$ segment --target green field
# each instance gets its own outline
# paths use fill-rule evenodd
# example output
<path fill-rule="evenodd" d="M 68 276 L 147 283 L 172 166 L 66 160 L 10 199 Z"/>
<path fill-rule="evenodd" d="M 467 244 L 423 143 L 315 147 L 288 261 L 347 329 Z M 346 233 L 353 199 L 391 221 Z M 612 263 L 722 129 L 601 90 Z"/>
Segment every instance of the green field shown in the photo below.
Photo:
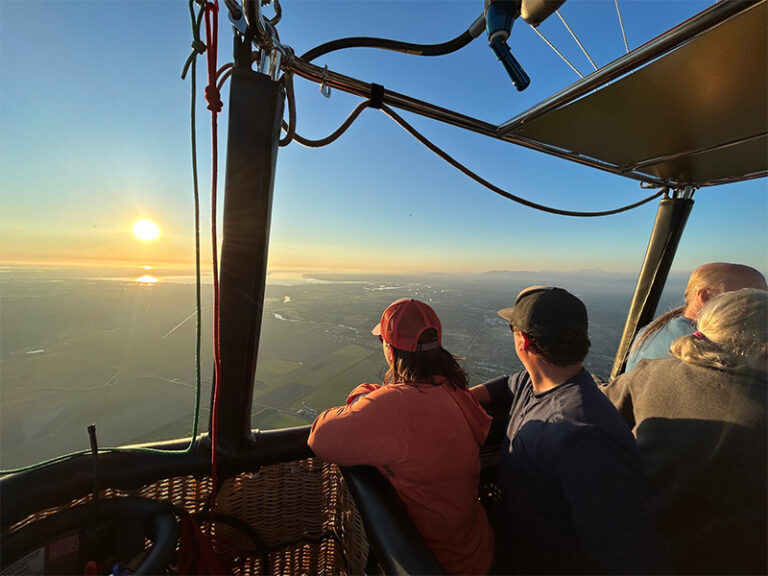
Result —
<path fill-rule="evenodd" d="M 101 447 L 187 437 L 191 434 L 196 383 L 194 286 L 187 284 L 140 285 L 132 282 L 79 279 L 2 280 L 0 295 L 0 467 L 5 469 L 29 464 L 69 452 L 88 449 L 87 425 L 95 423 Z M 447 276 L 420 283 L 409 278 L 267 287 L 252 407 L 252 427 L 266 429 L 307 424 L 323 409 L 344 403 L 350 390 L 362 382 L 381 382 L 386 368 L 379 341 L 370 332 L 384 308 L 396 298 L 410 295 L 433 303 L 444 325 L 444 347 L 467 360 L 463 363 L 473 384 L 520 368 L 511 350 L 507 324 L 495 314 L 521 286 L 547 280 L 534 278 L 509 282 L 506 277 L 487 276 L 465 279 Z M 582 290 L 591 316 L 593 348 L 586 365 L 597 375 L 608 373 L 628 305 L 631 283 L 623 288 Z M 212 372 L 211 289 L 204 285 L 202 294 L 201 391 L 200 431 L 207 430 Z"/>

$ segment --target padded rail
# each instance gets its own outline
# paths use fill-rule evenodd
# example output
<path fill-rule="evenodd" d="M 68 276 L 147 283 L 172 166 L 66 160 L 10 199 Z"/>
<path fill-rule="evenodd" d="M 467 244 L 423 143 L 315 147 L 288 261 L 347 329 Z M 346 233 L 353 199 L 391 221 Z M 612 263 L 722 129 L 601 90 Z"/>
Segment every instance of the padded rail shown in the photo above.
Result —
<path fill-rule="evenodd" d="M 90 494 L 93 486 L 93 464 L 90 455 L 81 455 L 34 469 L 0 478 L 0 498 L 3 504 L 0 508 L 0 530 L 4 531 L 28 515 Z M 184 452 L 190 440 L 180 440 L 141 446 L 179 451 L 175 453 L 156 453 L 133 450 L 129 447 L 99 454 L 99 483 L 102 488 L 131 489 L 165 478 L 190 475 L 200 478 L 210 475 L 210 441 L 205 435 L 197 439 L 193 451 Z M 236 454 L 219 454 L 221 478 L 228 477 L 241 472 L 256 471 L 262 466 L 306 458 L 312 455 L 306 444 L 310 425 L 271 431 L 254 431 L 248 444 L 243 444 Z"/>
<path fill-rule="evenodd" d="M 361 514 L 370 545 L 385 574 L 398 576 L 409 575 L 440 575 L 444 572 L 425 543 L 393 487 L 374 468 L 366 466 L 341 468 L 346 481 Z"/>

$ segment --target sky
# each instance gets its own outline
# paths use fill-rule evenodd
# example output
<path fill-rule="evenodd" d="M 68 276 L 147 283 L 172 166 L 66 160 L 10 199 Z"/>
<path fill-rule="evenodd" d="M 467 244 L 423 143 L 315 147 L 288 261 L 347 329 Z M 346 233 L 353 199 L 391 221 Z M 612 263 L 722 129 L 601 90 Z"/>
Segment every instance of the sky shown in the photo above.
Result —
<path fill-rule="evenodd" d="M 152 266 L 159 270 L 191 269 L 194 262 L 194 213 L 190 141 L 190 82 L 179 77 L 193 41 L 187 0 L 57 0 L 0 0 L 0 266 Z M 489 270 L 599 270 L 622 273 L 639 272 L 657 207 L 655 201 L 631 212 L 599 219 L 577 219 L 541 213 L 499 197 L 440 160 L 379 111 L 366 110 L 341 139 L 322 149 L 306 149 L 295 142 L 279 150 L 272 212 L 269 271 L 397 272 L 481 272 Z M 510 47 L 533 81 L 527 91 L 517 92 L 482 37 L 454 55 L 426 58 L 368 49 L 351 49 L 321 57 L 315 64 L 494 123 L 504 122 L 579 78 L 521 19 L 513 26 Z M 605 210 L 637 201 L 649 194 L 639 183 L 404 113 L 405 118 L 442 148 L 498 186 L 535 202 L 573 210 Z M 283 0 L 280 39 L 300 54 L 320 43 L 344 36 L 374 36 L 424 43 L 444 42 L 465 30 L 482 11 L 483 0 L 340 0 Z M 768 273 L 768 184 L 761 179 L 699 190 L 672 271 L 686 272 L 708 261 L 742 262 Z M 569 0 L 560 11 L 598 65 L 605 65 L 625 52 L 614 0 Z M 631 49 L 712 4 L 694 0 L 618 0 Z M 297 131 L 306 138 L 321 138 L 334 131 L 361 99 L 335 90 L 327 100 L 315 85 L 296 77 Z M 196 102 L 204 261 L 210 261 L 210 118 L 204 102 L 205 58 L 199 58 Z M 591 68 L 556 16 L 542 24 L 541 31 L 586 75 Z M 228 105 L 225 85 L 220 123 L 219 217 L 222 212 Z M 218 65 L 231 61 L 231 28 L 222 1 Z M 161 231 L 156 241 L 141 241 L 131 231 L 139 219 L 153 220 Z"/>

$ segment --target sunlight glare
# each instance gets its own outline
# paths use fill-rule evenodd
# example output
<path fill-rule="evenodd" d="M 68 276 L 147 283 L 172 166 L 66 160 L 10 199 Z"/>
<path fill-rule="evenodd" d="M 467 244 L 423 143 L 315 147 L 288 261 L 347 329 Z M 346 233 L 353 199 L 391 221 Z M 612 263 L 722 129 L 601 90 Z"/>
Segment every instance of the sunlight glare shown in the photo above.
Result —
<path fill-rule="evenodd" d="M 135 279 L 136 282 L 143 284 L 151 284 L 158 283 L 159 280 L 157 278 L 150 275 L 144 275 Z"/>
<path fill-rule="evenodd" d="M 146 219 L 142 219 L 135 222 L 132 229 L 135 237 L 142 241 L 149 242 L 157 239 L 160 235 L 160 229 L 153 221 Z"/>

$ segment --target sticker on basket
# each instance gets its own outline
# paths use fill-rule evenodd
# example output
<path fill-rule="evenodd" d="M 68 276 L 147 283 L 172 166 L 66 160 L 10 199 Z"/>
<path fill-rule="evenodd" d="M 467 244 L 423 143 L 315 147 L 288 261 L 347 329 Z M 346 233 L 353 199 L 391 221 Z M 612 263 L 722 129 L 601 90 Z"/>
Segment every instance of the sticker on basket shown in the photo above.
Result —
<path fill-rule="evenodd" d="M 50 543 L 47 545 L 48 553 L 48 561 L 52 563 L 63 558 L 79 551 L 79 533 L 75 533 Z"/>

